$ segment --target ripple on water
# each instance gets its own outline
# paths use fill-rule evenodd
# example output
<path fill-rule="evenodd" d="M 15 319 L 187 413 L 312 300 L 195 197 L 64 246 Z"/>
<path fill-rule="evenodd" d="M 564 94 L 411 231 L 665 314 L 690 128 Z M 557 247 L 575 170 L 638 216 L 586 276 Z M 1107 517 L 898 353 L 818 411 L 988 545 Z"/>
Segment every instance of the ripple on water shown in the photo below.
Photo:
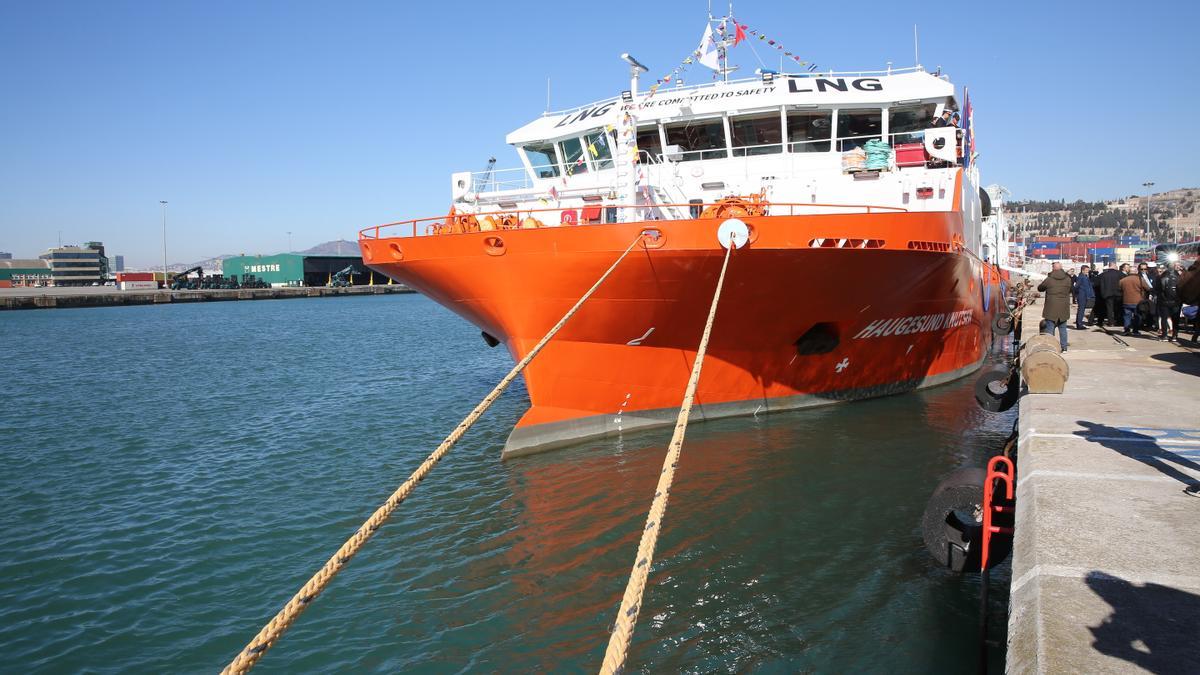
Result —
<path fill-rule="evenodd" d="M 511 366 L 506 353 L 481 347 L 476 330 L 420 296 L 402 296 L 12 313 L 0 321 L 0 342 L 6 345 L 10 402 L 1 412 L 0 485 L 0 650 L 7 664 L 34 671 L 209 671 L 222 667 Z M 968 382 L 874 402 L 695 425 L 689 432 L 632 651 L 632 667 L 649 670 L 955 671 L 971 663 L 976 588 L 931 566 L 916 529 L 924 500 L 938 478 L 1001 441 L 1012 418 L 983 416 L 973 404 Z M 664 455 L 667 431 L 643 432 L 501 463 L 499 447 L 528 402 L 519 384 L 494 406 L 260 665 L 265 671 L 398 670 L 592 670 L 602 655 Z M 64 367 L 94 375 L 83 379 L 52 376 Z"/>

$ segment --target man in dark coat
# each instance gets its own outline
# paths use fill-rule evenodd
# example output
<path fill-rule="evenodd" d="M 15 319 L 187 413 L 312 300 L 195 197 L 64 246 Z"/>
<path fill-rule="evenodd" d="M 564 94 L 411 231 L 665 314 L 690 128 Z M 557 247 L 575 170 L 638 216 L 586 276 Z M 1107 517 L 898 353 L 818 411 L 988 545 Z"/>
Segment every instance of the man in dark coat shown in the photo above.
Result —
<path fill-rule="evenodd" d="M 1106 315 L 1110 326 L 1118 326 L 1122 315 L 1120 311 L 1122 295 L 1120 287 L 1120 280 L 1124 275 L 1116 269 L 1115 263 L 1109 263 L 1108 267 L 1100 276 L 1100 295 L 1096 302 L 1103 300 L 1105 304 Z"/>
<path fill-rule="evenodd" d="M 1083 265 L 1078 276 L 1073 279 L 1073 292 L 1077 306 L 1075 324 L 1076 329 L 1085 330 L 1084 319 L 1087 308 L 1094 303 L 1095 298 L 1094 291 L 1089 273 L 1091 268 L 1087 265 Z"/>
<path fill-rule="evenodd" d="M 1097 266 L 1090 272 L 1094 301 L 1092 313 L 1090 318 L 1089 325 L 1103 326 L 1107 316 L 1105 303 L 1102 298 L 1100 286 L 1101 273 Z"/>
<path fill-rule="evenodd" d="M 1043 310 L 1043 332 L 1052 335 L 1058 330 L 1062 352 L 1066 352 L 1068 347 L 1067 329 L 1066 324 L 1070 317 L 1070 308 L 1072 285 L 1070 277 L 1062 268 L 1061 263 L 1055 262 L 1049 275 L 1038 285 L 1038 290 L 1045 293 L 1045 298 Z"/>
<path fill-rule="evenodd" d="M 1154 291 L 1157 298 L 1157 307 L 1160 323 L 1160 340 L 1173 342 L 1177 340 L 1182 307 L 1180 301 L 1179 290 L 1180 264 L 1169 261 L 1154 281 Z"/>

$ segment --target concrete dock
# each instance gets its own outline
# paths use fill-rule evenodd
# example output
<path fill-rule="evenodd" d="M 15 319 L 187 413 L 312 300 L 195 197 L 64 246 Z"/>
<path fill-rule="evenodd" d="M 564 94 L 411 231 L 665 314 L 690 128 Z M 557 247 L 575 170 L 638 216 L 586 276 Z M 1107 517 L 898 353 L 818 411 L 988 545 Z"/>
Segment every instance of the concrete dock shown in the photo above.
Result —
<path fill-rule="evenodd" d="M 1010 673 L 1200 673 L 1200 498 L 1184 492 L 1188 486 L 1200 484 L 1200 353 L 1190 342 L 1179 345 L 1157 341 L 1156 335 L 1121 337 L 1121 329 L 1070 331 L 1069 380 L 1063 394 L 1024 395 L 1020 400 L 1016 526 L 1012 568 L 1007 666 Z M 1031 307 L 1022 329 L 1026 336 L 1036 333 L 1042 306 Z"/>
<path fill-rule="evenodd" d="M 247 300 L 259 300 L 316 297 L 340 297 L 414 292 L 403 284 L 338 287 L 283 287 L 260 289 L 142 290 L 124 291 L 111 287 L 0 288 L 0 310 L 17 309 L 113 306 L 147 304 Z"/>

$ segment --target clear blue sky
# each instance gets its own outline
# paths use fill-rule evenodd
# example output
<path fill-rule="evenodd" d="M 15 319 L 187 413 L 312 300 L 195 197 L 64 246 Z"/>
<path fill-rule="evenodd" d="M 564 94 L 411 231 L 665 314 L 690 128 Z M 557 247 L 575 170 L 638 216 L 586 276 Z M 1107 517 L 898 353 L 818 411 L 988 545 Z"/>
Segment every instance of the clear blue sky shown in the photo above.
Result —
<path fill-rule="evenodd" d="M 492 154 L 502 167 L 518 164 L 503 135 L 543 112 L 548 75 L 556 110 L 613 95 L 626 87 L 626 70 L 617 55 L 629 50 L 660 77 L 695 48 L 703 28 L 706 2 L 392 2 L 364 3 L 209 2 L 6 2 L 0 10 L 0 250 L 29 257 L 58 242 L 101 240 L 132 264 L 155 265 L 161 258 L 160 198 L 169 200 L 169 258 L 182 263 L 224 253 L 276 252 L 287 248 L 290 229 L 296 250 L 339 237 L 353 239 L 362 226 L 446 212 L 452 170 L 482 170 Z M 984 180 L 1008 185 L 1015 198 L 1107 198 L 1136 193 L 1147 179 L 1162 189 L 1200 185 L 1200 137 L 1195 128 L 1200 100 L 1200 10 L 1194 2 L 847 3 L 742 1 L 734 7 L 738 18 L 824 68 L 863 69 L 912 64 L 912 23 L 920 24 L 922 62 L 941 67 L 972 92 Z M 759 63 L 741 46 L 733 54 L 746 73 Z M 709 79 L 693 66 L 692 82 Z"/>

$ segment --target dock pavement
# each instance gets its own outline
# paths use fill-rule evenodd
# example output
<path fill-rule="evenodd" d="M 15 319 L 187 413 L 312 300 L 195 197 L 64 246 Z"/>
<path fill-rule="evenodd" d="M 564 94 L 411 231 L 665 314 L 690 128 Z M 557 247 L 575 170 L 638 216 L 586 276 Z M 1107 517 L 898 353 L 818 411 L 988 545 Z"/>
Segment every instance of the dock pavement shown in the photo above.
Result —
<path fill-rule="evenodd" d="M 1009 673 L 1200 673 L 1200 499 L 1185 490 L 1200 483 L 1200 350 L 1187 341 L 1180 345 L 1157 341 L 1157 335 L 1121 336 L 1122 330 L 1091 328 L 1069 332 L 1069 379 L 1063 394 L 1027 394 L 1020 399 L 1016 523 L 1011 585 L 1007 667 Z M 1042 308 L 1040 303 L 1030 308 L 1022 329 L 1025 338 L 1036 333 Z"/>

